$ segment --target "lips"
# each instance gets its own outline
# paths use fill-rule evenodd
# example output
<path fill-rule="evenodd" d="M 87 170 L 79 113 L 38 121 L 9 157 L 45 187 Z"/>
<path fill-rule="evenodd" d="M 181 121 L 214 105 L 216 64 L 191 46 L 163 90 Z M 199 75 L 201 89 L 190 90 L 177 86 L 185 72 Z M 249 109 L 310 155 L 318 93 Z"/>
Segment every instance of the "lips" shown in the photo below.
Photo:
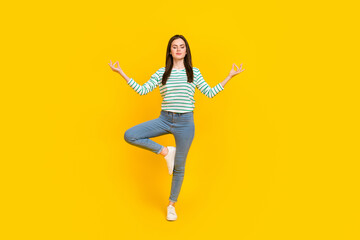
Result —
<path fill-rule="evenodd" d="M 176 53 L 177 55 L 181 55 L 181 53 Z"/>

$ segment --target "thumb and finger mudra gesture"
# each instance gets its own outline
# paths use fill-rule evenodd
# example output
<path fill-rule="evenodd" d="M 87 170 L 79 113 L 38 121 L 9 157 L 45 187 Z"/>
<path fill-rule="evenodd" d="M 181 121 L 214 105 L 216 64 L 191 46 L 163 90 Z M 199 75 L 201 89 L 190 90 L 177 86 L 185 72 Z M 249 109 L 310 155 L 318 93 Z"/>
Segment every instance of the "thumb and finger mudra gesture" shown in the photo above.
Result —
<path fill-rule="evenodd" d="M 232 67 L 229 74 L 230 77 L 233 77 L 240 73 L 244 71 L 246 69 L 242 69 L 242 66 L 243 64 L 240 65 L 240 69 L 235 63 L 232 65 Z M 237 69 L 237 70 L 233 67 L 235 66 Z"/>
<path fill-rule="evenodd" d="M 122 70 L 120 66 L 119 67 L 119 62 L 117 61 L 113 64 L 111 60 L 110 61 L 109 65 L 113 71 L 120 73 Z"/>

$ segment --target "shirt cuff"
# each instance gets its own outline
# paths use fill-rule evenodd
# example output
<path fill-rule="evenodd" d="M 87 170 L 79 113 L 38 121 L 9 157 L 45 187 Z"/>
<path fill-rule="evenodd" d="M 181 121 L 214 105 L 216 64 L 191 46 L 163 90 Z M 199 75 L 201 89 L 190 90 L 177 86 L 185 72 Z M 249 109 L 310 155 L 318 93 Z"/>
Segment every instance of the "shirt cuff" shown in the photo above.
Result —
<path fill-rule="evenodd" d="M 130 86 L 134 81 L 133 78 L 130 78 L 131 79 L 127 82 Z"/>
<path fill-rule="evenodd" d="M 218 85 L 221 90 L 224 90 L 224 86 L 223 88 L 220 82 Z"/>

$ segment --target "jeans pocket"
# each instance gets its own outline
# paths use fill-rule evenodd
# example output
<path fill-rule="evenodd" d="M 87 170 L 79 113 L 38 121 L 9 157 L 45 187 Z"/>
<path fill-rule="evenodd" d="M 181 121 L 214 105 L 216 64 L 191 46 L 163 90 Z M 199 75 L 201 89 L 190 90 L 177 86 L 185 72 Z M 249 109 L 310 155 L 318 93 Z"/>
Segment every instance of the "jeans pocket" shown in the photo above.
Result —
<path fill-rule="evenodd" d="M 186 122 L 193 122 L 194 121 L 193 116 L 193 114 L 186 114 L 182 116 L 182 120 Z"/>

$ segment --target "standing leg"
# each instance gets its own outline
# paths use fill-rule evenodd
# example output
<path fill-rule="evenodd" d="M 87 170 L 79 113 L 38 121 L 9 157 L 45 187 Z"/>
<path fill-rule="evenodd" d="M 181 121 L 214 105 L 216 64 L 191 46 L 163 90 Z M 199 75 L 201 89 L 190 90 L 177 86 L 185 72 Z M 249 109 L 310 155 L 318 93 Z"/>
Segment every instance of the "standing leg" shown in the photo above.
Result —
<path fill-rule="evenodd" d="M 191 145 L 194 137 L 195 130 L 194 121 L 188 121 L 186 122 L 179 122 L 179 126 L 174 129 L 173 133 L 175 137 L 176 145 L 175 164 L 173 172 L 171 191 L 170 195 L 169 200 L 173 204 L 169 203 L 172 205 L 177 201 L 183 181 L 184 176 L 186 159 Z"/>
<path fill-rule="evenodd" d="M 165 147 L 149 139 L 150 138 L 168 134 L 170 133 L 170 127 L 166 122 L 160 118 L 150 120 L 132 127 L 125 132 L 124 137 L 125 141 L 132 145 L 148 150 L 157 154 L 161 153 L 164 148 Z"/>

